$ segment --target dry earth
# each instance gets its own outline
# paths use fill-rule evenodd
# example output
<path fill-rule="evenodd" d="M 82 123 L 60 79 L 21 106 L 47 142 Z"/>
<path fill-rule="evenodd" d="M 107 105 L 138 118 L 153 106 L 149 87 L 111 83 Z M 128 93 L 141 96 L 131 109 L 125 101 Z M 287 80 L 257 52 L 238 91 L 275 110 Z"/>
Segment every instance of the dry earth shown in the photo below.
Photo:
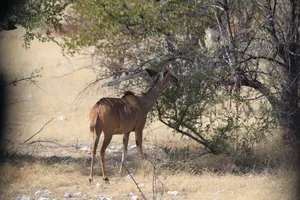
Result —
<path fill-rule="evenodd" d="M 41 43 L 34 41 L 28 51 L 22 47 L 22 29 L 14 31 L 0 33 L 1 65 L 6 80 L 11 80 L 17 77 L 28 76 L 36 69 L 43 68 L 41 77 L 36 84 L 29 82 L 23 82 L 15 86 L 9 86 L 9 98 L 8 113 L 5 129 L 7 135 L 5 142 L 9 151 L 4 162 L 0 165 L 1 171 L 0 183 L 1 191 L 1 199 L 26 199 L 25 196 L 37 199 L 107 199 L 143 199 L 142 195 L 129 175 L 117 176 L 118 166 L 121 155 L 120 145 L 122 140 L 122 136 L 115 136 L 108 152 L 106 160 L 108 173 L 110 180 L 109 184 L 104 183 L 100 176 L 95 176 L 94 181 L 89 185 L 88 178 L 90 158 L 89 148 L 92 138 L 88 131 L 89 110 L 98 99 L 104 96 L 113 96 L 114 92 L 107 88 L 95 89 L 78 103 L 76 98 L 80 91 L 90 82 L 94 80 L 95 76 L 93 72 L 86 69 L 74 71 L 91 63 L 91 59 L 86 56 L 77 55 L 67 58 L 62 55 L 59 47 L 52 43 Z M 140 164 L 136 159 L 137 155 L 134 145 L 134 138 L 132 134 L 128 160 L 128 168 L 142 192 L 147 199 L 205 199 L 212 200 L 216 199 L 263 200 L 267 199 L 278 200 L 293 199 L 292 195 L 296 192 L 295 184 L 296 178 L 295 172 L 286 168 L 275 171 L 266 169 L 258 172 L 254 170 L 244 174 L 234 172 L 233 160 L 225 155 L 215 156 L 202 154 L 206 151 L 191 141 L 183 140 L 158 122 L 148 127 L 145 131 L 145 151 L 150 159 Z M 54 118 L 41 132 L 28 142 L 39 140 L 50 141 L 56 143 L 40 142 L 29 144 L 22 144 L 25 140 L 38 131 L 50 118 Z M 96 173 L 100 174 L 100 167 L 96 162 Z"/>

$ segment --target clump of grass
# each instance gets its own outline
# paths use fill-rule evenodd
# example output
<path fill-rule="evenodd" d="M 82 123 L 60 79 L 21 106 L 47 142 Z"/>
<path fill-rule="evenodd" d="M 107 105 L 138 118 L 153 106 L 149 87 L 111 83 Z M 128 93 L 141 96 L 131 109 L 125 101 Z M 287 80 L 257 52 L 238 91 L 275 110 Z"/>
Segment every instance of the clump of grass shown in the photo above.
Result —
<path fill-rule="evenodd" d="M 294 170 L 296 166 L 298 157 L 298 153 L 295 147 L 296 146 L 283 144 L 281 138 L 277 137 L 272 138 L 264 141 L 258 144 L 254 147 L 252 151 L 243 151 L 243 150 L 235 152 L 232 156 L 234 157 L 234 162 L 236 166 L 238 166 L 241 172 L 261 172 L 265 171 L 272 172 L 283 170 L 287 171 Z"/>
<path fill-rule="evenodd" d="M 80 173 L 81 169 L 81 166 L 77 164 L 69 164 L 59 163 L 48 165 L 41 162 L 29 163 L 23 163 L 22 165 L 8 162 L 0 163 L 0 169 L 1 173 L 0 180 L 0 191 L 5 197 L 10 198 L 14 198 L 19 195 L 26 195 L 34 197 L 36 191 L 41 189 L 48 188 L 60 188 L 68 186 L 70 181 L 71 181 L 76 177 L 83 177 Z M 51 191 L 56 195 L 55 189 Z"/>
<path fill-rule="evenodd" d="M 295 153 L 295 149 L 289 145 L 283 144 L 279 138 L 271 138 L 273 139 L 266 140 L 261 143 L 256 145 L 253 149 L 238 149 L 237 151 L 232 149 L 224 153 L 217 155 L 209 154 L 207 150 L 203 149 L 200 145 L 184 142 L 183 144 L 177 143 L 177 144 L 161 146 L 163 151 L 158 159 L 160 159 L 160 165 L 167 170 L 176 173 L 176 171 L 183 171 L 192 174 L 200 174 L 204 172 L 223 173 L 221 174 L 228 173 L 240 174 L 249 173 L 262 173 L 266 171 L 271 172 L 275 172 L 279 170 L 294 170 L 296 165 L 297 157 Z"/>

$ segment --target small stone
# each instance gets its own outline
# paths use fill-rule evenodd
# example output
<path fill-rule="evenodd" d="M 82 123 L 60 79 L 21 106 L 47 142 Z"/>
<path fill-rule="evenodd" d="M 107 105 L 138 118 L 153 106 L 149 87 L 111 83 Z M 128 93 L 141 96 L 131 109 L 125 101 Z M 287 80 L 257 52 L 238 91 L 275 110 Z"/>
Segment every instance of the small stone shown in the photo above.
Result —
<path fill-rule="evenodd" d="M 40 190 L 39 190 L 35 192 L 35 195 L 41 196 L 40 195 L 44 194 L 48 195 L 50 192 L 47 190 L 42 190 L 44 189 Z"/>
<path fill-rule="evenodd" d="M 134 195 L 130 198 L 133 200 L 139 200 L 139 197 L 135 195 Z"/>
<path fill-rule="evenodd" d="M 97 189 L 98 188 L 102 186 L 103 185 L 98 182 L 96 184 Z"/>
<path fill-rule="evenodd" d="M 130 196 L 132 200 L 139 200 L 139 198 L 136 194 L 135 196 L 133 192 L 130 192 L 128 195 Z"/>
<path fill-rule="evenodd" d="M 17 196 L 16 200 L 32 200 L 32 198 L 28 196 L 24 195 L 20 195 L 22 196 Z"/>
<path fill-rule="evenodd" d="M 134 194 L 135 193 L 131 192 L 130 191 L 129 196 L 134 196 Z"/>
<path fill-rule="evenodd" d="M 221 193 L 225 191 L 224 190 L 220 188 L 219 187 L 217 192 Z"/>
<path fill-rule="evenodd" d="M 41 197 L 37 200 L 50 200 L 50 198 L 45 197 Z"/>
<path fill-rule="evenodd" d="M 58 117 L 59 118 L 57 119 L 62 121 L 67 119 L 68 118 L 62 115 Z"/>
<path fill-rule="evenodd" d="M 102 200 L 112 200 L 112 198 L 110 197 L 102 197 L 98 195 L 93 196 L 97 199 Z"/>
<path fill-rule="evenodd" d="M 170 195 L 176 196 L 180 193 L 177 191 L 168 191 L 167 193 Z"/>
<path fill-rule="evenodd" d="M 127 179 L 131 179 L 131 177 L 132 176 L 128 175 L 124 178 Z"/>
<path fill-rule="evenodd" d="M 74 193 L 74 196 L 82 196 L 84 194 L 81 192 L 76 192 L 78 193 Z"/>
<path fill-rule="evenodd" d="M 91 151 L 91 148 L 89 147 L 83 147 L 79 149 L 82 151 Z"/>
<path fill-rule="evenodd" d="M 69 198 L 73 196 L 72 195 L 71 193 L 65 193 L 64 196 L 65 198 Z"/>
<path fill-rule="evenodd" d="M 39 195 L 42 194 L 43 191 L 41 190 L 39 190 L 35 192 L 35 195 Z"/>

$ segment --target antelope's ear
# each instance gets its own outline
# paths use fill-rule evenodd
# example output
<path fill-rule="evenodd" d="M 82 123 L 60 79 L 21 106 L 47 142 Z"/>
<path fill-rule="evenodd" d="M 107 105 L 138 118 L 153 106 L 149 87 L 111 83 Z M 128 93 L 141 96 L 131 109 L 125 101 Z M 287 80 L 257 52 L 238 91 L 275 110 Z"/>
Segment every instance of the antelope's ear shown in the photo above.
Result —
<path fill-rule="evenodd" d="M 159 73 L 155 71 L 150 69 L 146 69 L 147 72 L 150 77 L 153 77 L 157 75 Z"/>
<path fill-rule="evenodd" d="M 163 74 L 163 77 L 167 77 L 165 76 L 170 72 L 169 69 L 166 69 Z"/>

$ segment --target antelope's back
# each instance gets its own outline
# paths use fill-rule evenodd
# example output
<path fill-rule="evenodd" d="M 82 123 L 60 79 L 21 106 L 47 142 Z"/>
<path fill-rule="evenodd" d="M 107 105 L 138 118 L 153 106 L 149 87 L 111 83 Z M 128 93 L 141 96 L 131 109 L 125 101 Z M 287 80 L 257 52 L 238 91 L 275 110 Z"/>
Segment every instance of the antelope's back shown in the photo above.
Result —
<path fill-rule="evenodd" d="M 142 110 L 140 106 L 138 98 L 134 95 L 127 95 L 122 98 L 102 98 L 97 102 L 97 106 L 99 110 L 99 115 L 103 129 L 103 130 L 112 131 L 116 134 L 121 134 L 127 132 L 133 131 L 138 121 L 142 116 Z"/>

